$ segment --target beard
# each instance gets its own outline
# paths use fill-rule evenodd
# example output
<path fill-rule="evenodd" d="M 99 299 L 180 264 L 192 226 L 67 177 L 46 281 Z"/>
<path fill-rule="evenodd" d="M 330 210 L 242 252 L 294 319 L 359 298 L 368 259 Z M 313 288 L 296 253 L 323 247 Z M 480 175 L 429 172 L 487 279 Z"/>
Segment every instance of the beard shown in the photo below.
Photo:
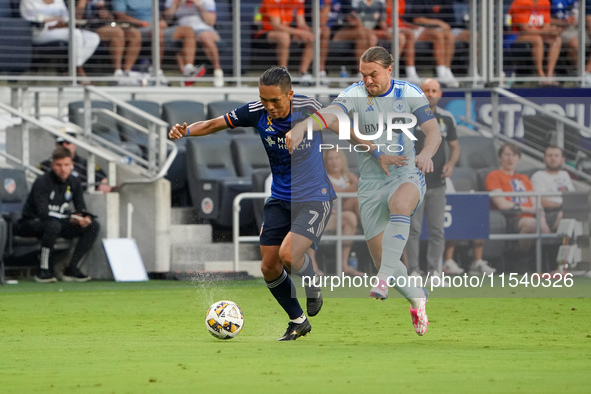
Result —
<path fill-rule="evenodd" d="M 547 165 L 547 169 L 551 171 L 559 171 L 561 169 L 562 165 L 560 163 L 559 165 L 553 166 Z"/>

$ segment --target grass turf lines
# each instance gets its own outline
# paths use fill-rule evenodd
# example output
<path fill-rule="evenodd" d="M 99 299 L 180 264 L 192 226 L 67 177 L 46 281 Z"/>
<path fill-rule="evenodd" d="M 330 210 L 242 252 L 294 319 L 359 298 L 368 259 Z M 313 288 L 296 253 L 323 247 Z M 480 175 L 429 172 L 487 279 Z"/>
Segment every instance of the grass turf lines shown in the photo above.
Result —
<path fill-rule="evenodd" d="M 310 319 L 313 329 L 309 335 L 289 343 L 276 342 L 287 326 L 286 317 L 261 280 L 206 283 L 157 281 L 124 284 L 109 282 L 38 284 L 27 282 L 0 288 L 0 393 L 49 393 L 92 392 L 135 393 L 168 392 L 298 393 L 483 392 L 588 392 L 591 361 L 591 303 L 589 299 L 430 298 L 427 309 L 431 324 L 425 337 L 414 334 L 406 301 L 398 298 L 383 302 L 367 299 L 326 298 L 321 314 Z M 209 304 L 222 299 L 234 300 L 244 311 L 245 327 L 237 338 L 226 341 L 216 340 L 205 330 L 204 317 Z"/>

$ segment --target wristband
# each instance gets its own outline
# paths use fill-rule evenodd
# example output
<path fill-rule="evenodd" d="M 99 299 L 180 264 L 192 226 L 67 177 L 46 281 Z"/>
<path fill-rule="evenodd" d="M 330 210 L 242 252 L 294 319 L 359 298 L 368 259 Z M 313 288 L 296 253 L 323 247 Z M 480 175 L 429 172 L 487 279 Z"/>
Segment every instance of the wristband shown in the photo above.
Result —
<path fill-rule="evenodd" d="M 376 158 L 376 160 L 382 155 L 384 155 L 384 153 L 383 151 L 379 151 L 379 149 L 375 148 L 371 153 L 374 158 Z"/>
<path fill-rule="evenodd" d="M 145 27 L 149 24 L 145 21 L 143 21 L 141 24 L 142 27 Z"/>
<path fill-rule="evenodd" d="M 191 136 L 190 135 L 190 127 L 187 127 L 187 131 L 185 137 Z"/>

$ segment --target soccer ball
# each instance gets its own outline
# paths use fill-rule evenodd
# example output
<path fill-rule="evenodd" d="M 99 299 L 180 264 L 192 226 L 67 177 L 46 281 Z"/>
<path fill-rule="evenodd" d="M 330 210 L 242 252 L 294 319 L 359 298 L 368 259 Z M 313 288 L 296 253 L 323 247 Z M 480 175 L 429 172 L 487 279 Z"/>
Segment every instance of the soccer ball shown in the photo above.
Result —
<path fill-rule="evenodd" d="M 233 301 L 218 301 L 209 307 L 206 315 L 205 322 L 208 331 L 215 337 L 219 339 L 229 339 L 233 338 L 239 334 L 244 324 L 244 317 L 240 308 Z"/>

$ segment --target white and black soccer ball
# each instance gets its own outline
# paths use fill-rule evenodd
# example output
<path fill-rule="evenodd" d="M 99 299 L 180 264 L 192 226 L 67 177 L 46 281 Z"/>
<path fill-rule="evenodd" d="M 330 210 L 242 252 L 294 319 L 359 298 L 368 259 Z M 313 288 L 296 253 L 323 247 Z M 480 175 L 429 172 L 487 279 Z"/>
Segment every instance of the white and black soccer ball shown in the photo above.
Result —
<path fill-rule="evenodd" d="M 238 335 L 242 329 L 244 324 L 244 317 L 240 308 L 233 301 L 218 301 L 210 306 L 206 314 L 205 323 L 208 331 L 215 337 L 219 339 L 231 339 Z"/>

